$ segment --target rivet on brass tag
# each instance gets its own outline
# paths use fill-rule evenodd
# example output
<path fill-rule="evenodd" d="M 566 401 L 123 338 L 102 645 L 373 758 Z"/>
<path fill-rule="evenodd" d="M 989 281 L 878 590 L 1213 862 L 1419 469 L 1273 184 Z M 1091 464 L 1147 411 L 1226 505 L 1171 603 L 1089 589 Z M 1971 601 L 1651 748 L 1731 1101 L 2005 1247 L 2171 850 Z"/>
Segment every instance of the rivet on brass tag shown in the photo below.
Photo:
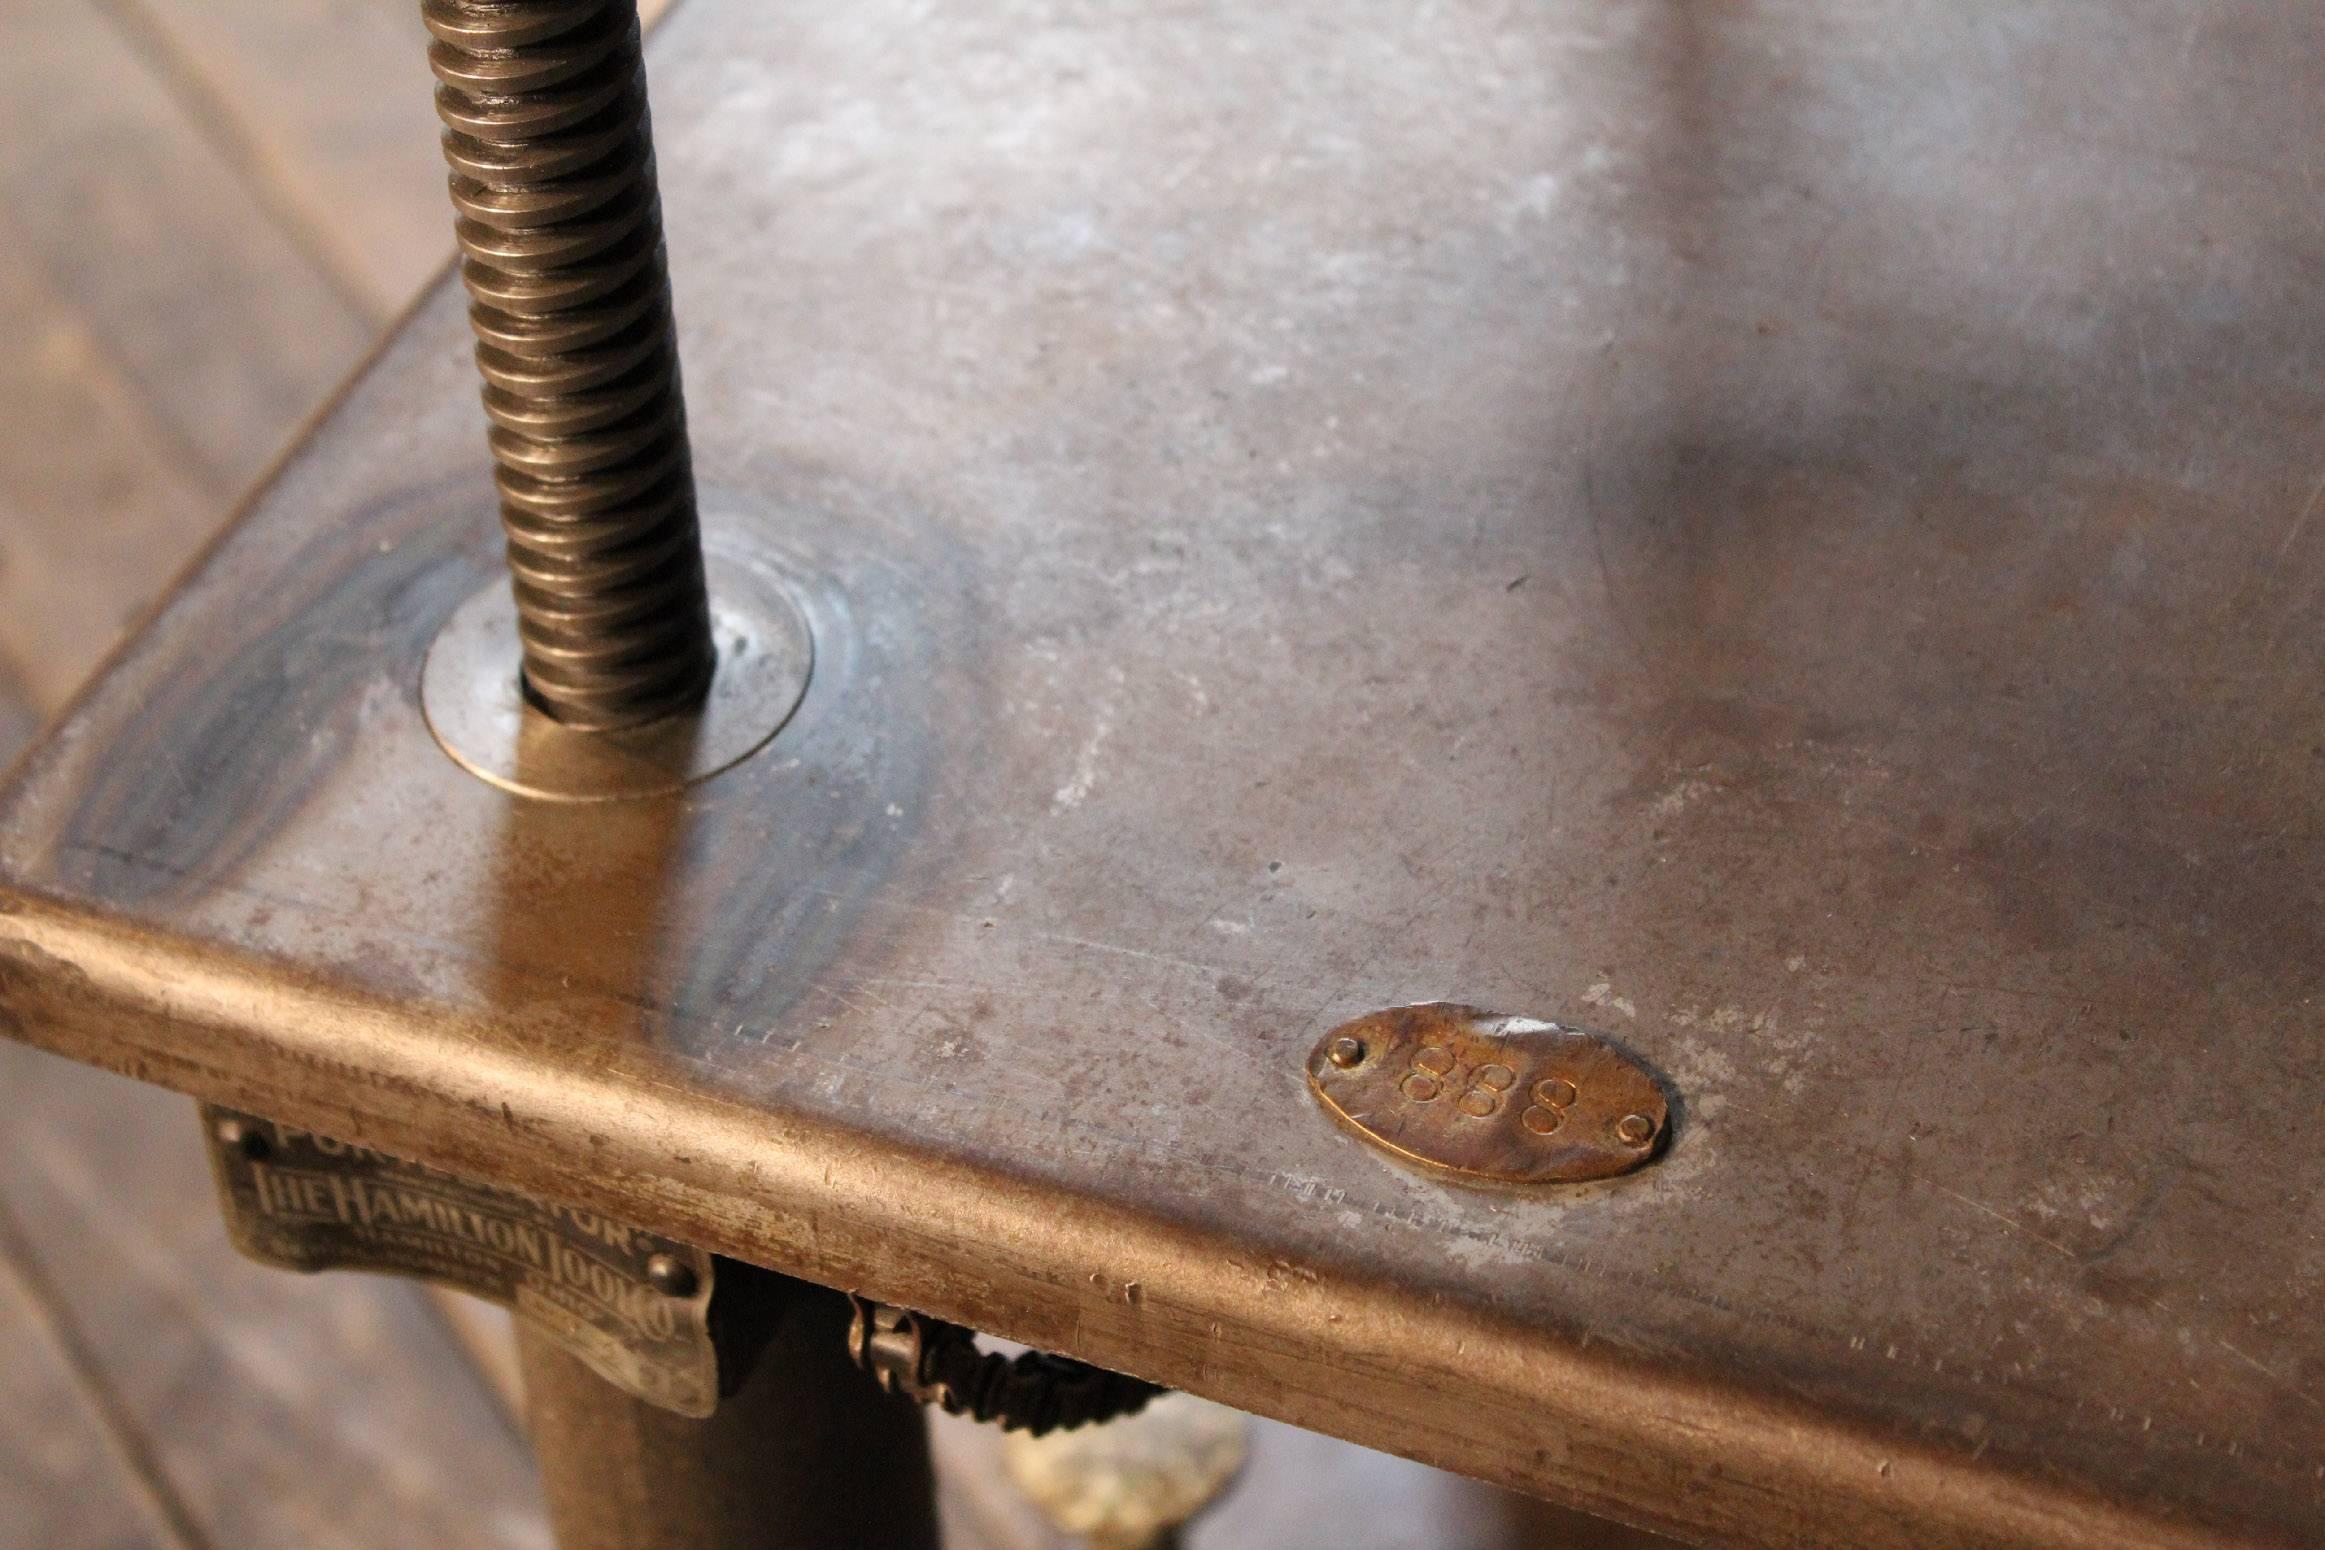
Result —
<path fill-rule="evenodd" d="M 1615 1177 L 1642 1166 L 1660 1151 L 1669 1122 L 1664 1091 L 1647 1071 L 1596 1035 L 1533 1019 L 1498 1014 L 1452 1003 L 1433 1003 L 1373 1013 L 1337 1027 L 1320 1040 L 1307 1061 L 1310 1086 L 1330 1113 L 1366 1139 L 1404 1158 L 1466 1176 L 1518 1184 L 1567 1183 Z"/>

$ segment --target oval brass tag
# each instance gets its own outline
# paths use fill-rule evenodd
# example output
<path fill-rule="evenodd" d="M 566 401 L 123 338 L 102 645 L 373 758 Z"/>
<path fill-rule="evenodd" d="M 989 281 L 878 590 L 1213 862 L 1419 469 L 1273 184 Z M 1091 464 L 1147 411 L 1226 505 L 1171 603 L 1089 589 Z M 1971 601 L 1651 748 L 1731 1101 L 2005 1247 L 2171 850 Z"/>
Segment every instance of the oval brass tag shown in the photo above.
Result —
<path fill-rule="evenodd" d="M 1307 1061 L 1311 1087 L 1328 1111 L 1367 1140 L 1410 1160 L 1464 1175 L 1510 1183 L 1562 1183 L 1611 1178 L 1641 1166 L 1659 1152 L 1669 1122 L 1665 1095 L 1650 1073 L 1597 1035 L 1448 1002 L 1382 1010 L 1326 1033 Z"/>

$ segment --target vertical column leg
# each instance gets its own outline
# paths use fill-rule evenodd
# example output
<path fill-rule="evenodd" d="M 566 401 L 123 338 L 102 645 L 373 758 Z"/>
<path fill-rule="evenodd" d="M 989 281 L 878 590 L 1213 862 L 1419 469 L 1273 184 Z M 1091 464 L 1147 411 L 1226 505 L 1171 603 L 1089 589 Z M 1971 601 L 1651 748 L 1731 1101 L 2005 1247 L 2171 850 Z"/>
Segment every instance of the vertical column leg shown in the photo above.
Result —
<path fill-rule="evenodd" d="M 923 1414 L 917 1405 L 883 1395 L 847 1355 L 848 1306 L 839 1294 L 804 1288 L 791 1300 L 776 1336 L 760 1355 L 745 1387 L 708 1420 L 690 1420 L 631 1398 L 517 1321 L 528 1408 L 557 1544 L 571 1550 L 937 1550 L 933 1477 Z"/>

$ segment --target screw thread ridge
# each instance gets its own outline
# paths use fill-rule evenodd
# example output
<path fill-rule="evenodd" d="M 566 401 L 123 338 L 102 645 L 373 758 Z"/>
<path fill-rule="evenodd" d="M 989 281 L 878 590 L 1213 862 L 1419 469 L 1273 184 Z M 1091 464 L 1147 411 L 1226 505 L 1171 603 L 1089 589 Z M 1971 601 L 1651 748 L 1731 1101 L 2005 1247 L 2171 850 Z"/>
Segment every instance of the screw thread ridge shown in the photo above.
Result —
<path fill-rule="evenodd" d="M 519 621 L 526 686 L 535 703 L 564 724 L 600 729 L 635 725 L 690 708 L 707 689 L 714 662 L 635 0 L 422 0 L 449 177 Z"/>

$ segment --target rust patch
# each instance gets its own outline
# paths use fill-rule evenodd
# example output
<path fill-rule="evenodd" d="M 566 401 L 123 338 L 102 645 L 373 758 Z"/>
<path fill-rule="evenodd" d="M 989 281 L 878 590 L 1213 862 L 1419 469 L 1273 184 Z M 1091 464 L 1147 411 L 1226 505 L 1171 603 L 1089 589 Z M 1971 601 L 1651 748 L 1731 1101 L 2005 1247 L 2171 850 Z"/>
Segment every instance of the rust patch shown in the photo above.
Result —
<path fill-rule="evenodd" d="M 1451 1003 L 1433 1003 L 1368 1014 L 1328 1032 L 1309 1055 L 1310 1087 L 1327 1110 L 1361 1137 L 1405 1159 L 1472 1178 L 1519 1184 L 1571 1183 L 1615 1177 L 1644 1165 L 1661 1151 L 1669 1123 L 1668 1100 L 1652 1075 L 1597 1034 Z"/>

